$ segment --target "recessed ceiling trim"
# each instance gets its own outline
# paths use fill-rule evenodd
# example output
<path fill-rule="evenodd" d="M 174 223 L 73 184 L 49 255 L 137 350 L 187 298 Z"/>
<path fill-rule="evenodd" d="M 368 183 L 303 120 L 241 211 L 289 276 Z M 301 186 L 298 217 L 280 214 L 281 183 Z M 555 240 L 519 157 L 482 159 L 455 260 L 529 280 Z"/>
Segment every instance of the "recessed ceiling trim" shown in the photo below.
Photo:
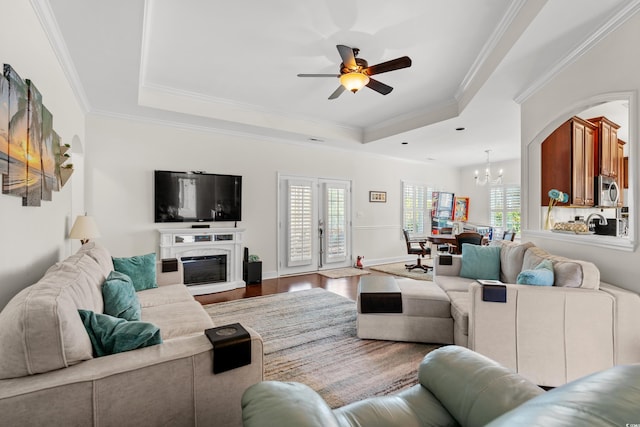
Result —
<path fill-rule="evenodd" d="M 368 143 L 419 128 L 423 127 L 459 116 L 458 104 L 454 98 L 435 107 L 413 111 L 409 113 L 391 118 L 376 125 L 369 127 L 364 130 L 364 143 Z"/>
<path fill-rule="evenodd" d="M 257 133 L 226 129 L 218 125 L 214 125 L 210 126 L 187 123 L 183 121 L 163 119 L 146 115 L 142 115 L 118 113 L 108 110 L 94 110 L 87 114 L 90 116 L 129 121 L 133 122 L 166 127 L 189 131 L 221 135 L 230 136 L 246 139 L 262 140 L 270 142 L 283 143 L 291 143 L 303 146 L 308 146 L 303 135 L 292 135 L 285 137 L 279 135 L 275 136 Z"/>
<path fill-rule="evenodd" d="M 514 101 L 519 104 L 523 103 L 552 80 L 565 69 L 576 61 L 592 48 L 614 31 L 640 10 L 640 0 L 635 0 L 624 4 L 615 12 L 610 17 L 603 25 L 599 27 L 587 38 L 578 45 L 570 52 L 551 67 L 549 67 L 547 72 L 542 74 L 525 89 L 515 96 Z"/>
<path fill-rule="evenodd" d="M 81 108 L 85 114 L 91 111 L 91 106 L 72 59 L 59 27 L 57 21 L 48 1 L 44 0 L 29 0 L 51 45 L 65 75 Z"/>
<path fill-rule="evenodd" d="M 159 85 L 147 83 L 139 87 L 138 99 L 139 105 L 170 111 L 203 117 L 241 123 L 261 128 L 276 129 L 282 131 L 307 135 L 320 135 L 325 139 L 362 143 L 363 133 L 361 128 L 350 127 L 298 117 L 294 117 L 260 107 L 240 103 Z"/>

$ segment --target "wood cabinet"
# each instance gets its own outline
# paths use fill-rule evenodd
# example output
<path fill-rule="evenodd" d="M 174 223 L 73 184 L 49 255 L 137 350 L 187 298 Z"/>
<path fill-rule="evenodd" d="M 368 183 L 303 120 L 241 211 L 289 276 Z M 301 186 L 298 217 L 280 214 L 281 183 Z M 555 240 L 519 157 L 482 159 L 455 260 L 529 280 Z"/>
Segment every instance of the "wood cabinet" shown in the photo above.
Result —
<path fill-rule="evenodd" d="M 568 204 L 559 203 L 558 206 L 594 206 L 594 174 L 596 170 L 595 137 L 596 125 L 577 117 L 573 117 L 556 129 L 542 144 L 541 173 L 541 205 L 548 205 L 549 201 L 548 192 L 553 189 L 568 193 L 570 197 Z"/>
<path fill-rule="evenodd" d="M 596 153 L 598 157 L 598 161 L 597 165 L 599 169 L 599 174 L 615 178 L 618 178 L 621 170 L 619 166 L 618 141 L 617 132 L 620 126 L 603 116 L 587 119 L 596 126 L 595 141 L 596 149 Z"/>

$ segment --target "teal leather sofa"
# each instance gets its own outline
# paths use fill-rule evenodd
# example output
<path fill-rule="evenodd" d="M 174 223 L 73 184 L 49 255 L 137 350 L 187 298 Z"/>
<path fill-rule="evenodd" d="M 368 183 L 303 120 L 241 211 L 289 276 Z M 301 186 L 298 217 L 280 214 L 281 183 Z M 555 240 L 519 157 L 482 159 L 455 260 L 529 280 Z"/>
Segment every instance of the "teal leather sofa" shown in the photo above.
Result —
<path fill-rule="evenodd" d="M 333 427 L 432 426 L 611 426 L 639 425 L 640 421 L 640 365 L 623 365 L 599 372 L 546 392 L 520 375 L 475 352 L 460 346 L 447 346 L 429 353 L 420 365 L 418 374 L 419 384 L 394 395 L 371 398 L 332 410 L 318 394 L 303 384 L 267 381 L 256 384 L 245 391 L 242 401 L 243 422 L 245 427 L 277 426 Z"/>

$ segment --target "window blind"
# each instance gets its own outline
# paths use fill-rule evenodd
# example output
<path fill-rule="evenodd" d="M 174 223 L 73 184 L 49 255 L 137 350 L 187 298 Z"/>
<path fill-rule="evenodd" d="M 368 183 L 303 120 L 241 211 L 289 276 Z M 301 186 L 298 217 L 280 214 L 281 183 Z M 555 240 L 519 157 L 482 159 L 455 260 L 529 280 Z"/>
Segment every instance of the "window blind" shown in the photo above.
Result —
<path fill-rule="evenodd" d="M 520 221 L 521 201 L 520 186 L 510 185 L 492 186 L 490 192 L 490 210 L 491 226 L 498 232 L 503 232 L 506 230 L 512 230 L 519 234 L 521 227 Z"/>

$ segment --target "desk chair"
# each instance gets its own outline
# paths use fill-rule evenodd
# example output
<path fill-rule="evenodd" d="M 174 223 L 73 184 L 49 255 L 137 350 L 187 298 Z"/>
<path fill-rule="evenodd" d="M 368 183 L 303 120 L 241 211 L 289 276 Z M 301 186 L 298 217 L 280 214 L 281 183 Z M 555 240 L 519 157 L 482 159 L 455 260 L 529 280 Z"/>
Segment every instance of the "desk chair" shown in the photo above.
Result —
<path fill-rule="evenodd" d="M 415 264 L 406 264 L 405 266 L 408 270 L 412 270 L 418 268 L 423 270 L 426 272 L 432 267 L 422 265 L 422 258 L 427 255 L 431 255 L 431 248 L 427 246 L 427 241 L 412 242 L 409 236 L 409 232 L 407 230 L 403 230 L 407 248 L 407 253 L 413 255 L 418 255 L 417 260 Z M 419 246 L 415 246 L 416 242 Z"/>
<path fill-rule="evenodd" d="M 451 253 L 456 254 L 462 254 L 462 243 L 468 243 L 478 245 L 482 244 L 483 237 L 481 234 L 474 232 L 464 232 L 455 236 L 456 238 L 456 244 L 451 246 Z"/>
<path fill-rule="evenodd" d="M 509 231 L 505 231 L 503 235 L 502 240 L 514 241 L 514 240 L 516 233 L 512 230 L 507 230 Z"/>

